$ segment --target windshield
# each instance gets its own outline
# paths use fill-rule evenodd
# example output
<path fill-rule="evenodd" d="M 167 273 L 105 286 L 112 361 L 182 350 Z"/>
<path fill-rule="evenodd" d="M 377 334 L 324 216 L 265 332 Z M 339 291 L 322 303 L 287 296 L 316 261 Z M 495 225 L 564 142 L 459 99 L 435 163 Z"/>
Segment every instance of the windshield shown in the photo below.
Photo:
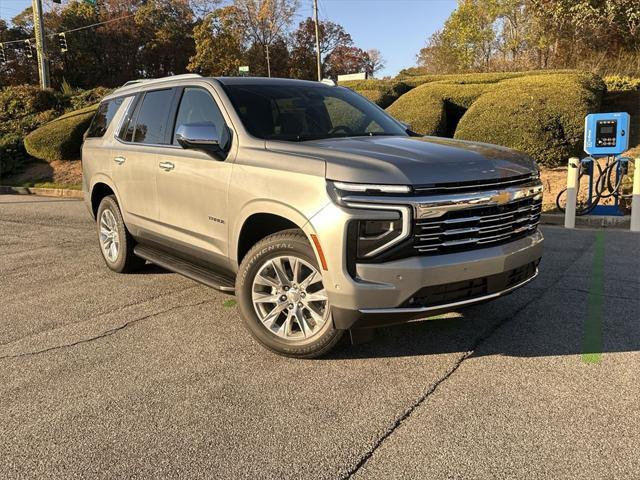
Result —
<path fill-rule="evenodd" d="M 238 84 L 223 86 L 246 128 L 253 136 L 263 139 L 294 141 L 300 141 L 342 137 L 385 135 L 394 135 L 407 136 L 405 129 L 397 122 L 373 104 L 357 94 L 345 88 L 329 87 L 321 85 L 264 85 Z"/>

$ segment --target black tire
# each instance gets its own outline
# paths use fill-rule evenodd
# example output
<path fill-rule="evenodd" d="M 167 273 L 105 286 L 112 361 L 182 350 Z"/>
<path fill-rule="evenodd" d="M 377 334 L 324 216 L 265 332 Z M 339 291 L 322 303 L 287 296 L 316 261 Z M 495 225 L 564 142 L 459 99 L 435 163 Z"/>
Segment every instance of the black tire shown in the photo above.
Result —
<path fill-rule="evenodd" d="M 99 245 L 102 256 L 107 266 L 112 270 L 119 273 L 129 273 L 138 270 L 145 264 L 145 260 L 134 255 L 133 250 L 135 245 L 135 241 L 125 226 L 120 209 L 116 200 L 115 196 L 111 195 L 103 198 L 99 205 L 96 220 Z M 115 221 L 115 226 L 119 243 L 117 251 L 117 256 L 113 259 L 108 258 L 103 247 L 101 235 L 101 221 L 106 210 L 110 213 Z"/>
<path fill-rule="evenodd" d="M 267 261 L 284 255 L 298 258 L 311 265 L 321 273 L 311 246 L 303 232 L 291 229 L 271 235 L 258 242 L 246 255 L 242 260 L 236 280 L 235 289 L 238 305 L 246 327 L 253 337 L 261 344 L 270 350 L 281 355 L 299 358 L 314 358 L 326 354 L 336 346 L 345 332 L 341 330 L 337 330 L 330 315 L 320 330 L 309 338 L 301 340 L 292 340 L 283 338 L 270 331 L 261 321 L 254 307 L 252 297 L 253 282 L 255 277 Z M 326 309 L 330 308 L 327 300 Z"/>

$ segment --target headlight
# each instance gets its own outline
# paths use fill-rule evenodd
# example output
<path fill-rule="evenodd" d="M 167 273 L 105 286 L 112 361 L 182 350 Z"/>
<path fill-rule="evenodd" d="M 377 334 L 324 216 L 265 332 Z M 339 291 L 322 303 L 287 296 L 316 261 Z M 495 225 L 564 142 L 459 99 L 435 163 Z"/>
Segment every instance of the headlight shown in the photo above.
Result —
<path fill-rule="evenodd" d="M 393 185 L 371 184 L 353 183 L 334 181 L 332 183 L 337 190 L 344 192 L 353 193 L 382 194 L 407 194 L 411 192 L 411 187 L 407 185 Z"/>
<path fill-rule="evenodd" d="M 403 233 L 403 222 L 399 214 L 398 218 L 393 220 L 361 220 L 357 221 L 357 238 L 356 253 L 358 259 L 370 258 L 381 252 L 397 242 Z"/>

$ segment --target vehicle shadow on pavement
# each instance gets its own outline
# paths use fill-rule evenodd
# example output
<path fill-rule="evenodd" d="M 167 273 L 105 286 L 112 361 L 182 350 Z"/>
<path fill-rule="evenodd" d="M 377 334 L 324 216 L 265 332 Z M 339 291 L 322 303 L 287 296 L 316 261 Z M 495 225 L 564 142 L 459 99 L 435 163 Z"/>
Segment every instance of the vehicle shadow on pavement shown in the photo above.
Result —
<path fill-rule="evenodd" d="M 547 243 L 539 277 L 529 285 L 501 299 L 466 309 L 454 318 L 427 320 L 378 329 L 370 342 L 341 348 L 331 357 L 343 359 L 428 355 L 457 352 L 473 352 L 474 356 L 497 355 L 522 357 L 558 356 L 640 351 L 640 277 L 640 237 L 626 232 L 606 232 L 604 266 L 600 284 L 593 284 L 592 271 L 596 231 L 573 231 L 545 228 Z M 600 305 L 595 313 L 593 305 Z"/>
<path fill-rule="evenodd" d="M 572 312 L 571 303 L 586 303 L 586 295 L 562 305 L 548 305 L 549 300 L 537 300 L 528 304 L 522 297 L 518 299 L 523 308 L 507 313 L 500 313 L 503 300 L 490 305 L 471 308 L 457 318 L 430 320 L 377 329 L 372 340 L 364 344 L 344 346 L 328 357 L 336 359 L 356 359 L 386 357 L 435 355 L 449 353 L 473 351 L 473 356 L 498 355 L 525 357 L 579 355 L 590 353 L 606 353 L 640 351 L 640 307 L 636 301 L 635 305 L 612 305 L 603 315 L 600 334 L 603 338 L 598 352 L 584 347 L 584 340 L 587 333 L 586 312 Z M 562 303 L 563 297 L 554 299 Z"/>

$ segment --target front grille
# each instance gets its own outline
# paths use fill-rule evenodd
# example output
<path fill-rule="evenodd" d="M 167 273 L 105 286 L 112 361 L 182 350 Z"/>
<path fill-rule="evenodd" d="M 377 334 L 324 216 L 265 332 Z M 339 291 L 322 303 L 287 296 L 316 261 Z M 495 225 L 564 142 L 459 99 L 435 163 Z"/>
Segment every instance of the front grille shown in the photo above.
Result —
<path fill-rule="evenodd" d="M 460 210 L 449 211 L 440 217 L 431 219 L 418 219 L 415 223 L 413 238 L 413 246 L 421 255 L 442 254 L 477 249 L 506 243 L 533 233 L 537 229 L 540 219 L 542 202 L 541 198 L 528 197 L 500 205 L 476 207 Z"/>
<path fill-rule="evenodd" d="M 535 275 L 538 262 L 533 262 L 511 270 L 490 276 L 436 286 L 424 287 L 412 295 L 402 306 L 407 308 L 426 307 L 431 307 L 466 301 L 504 291 L 521 284 Z"/>

